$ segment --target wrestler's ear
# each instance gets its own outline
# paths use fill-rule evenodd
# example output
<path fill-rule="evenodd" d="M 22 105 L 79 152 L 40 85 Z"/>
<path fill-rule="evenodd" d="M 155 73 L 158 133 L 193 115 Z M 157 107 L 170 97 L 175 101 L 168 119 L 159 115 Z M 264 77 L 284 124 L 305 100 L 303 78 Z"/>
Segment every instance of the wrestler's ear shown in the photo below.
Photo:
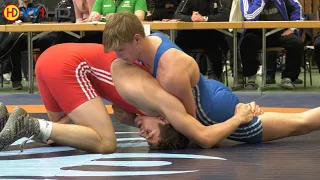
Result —
<path fill-rule="evenodd" d="M 141 35 L 139 34 L 135 34 L 134 38 L 134 42 L 138 44 L 141 42 Z"/>
<path fill-rule="evenodd" d="M 160 116 L 159 119 L 161 120 L 163 124 L 169 124 L 168 120 Z"/>

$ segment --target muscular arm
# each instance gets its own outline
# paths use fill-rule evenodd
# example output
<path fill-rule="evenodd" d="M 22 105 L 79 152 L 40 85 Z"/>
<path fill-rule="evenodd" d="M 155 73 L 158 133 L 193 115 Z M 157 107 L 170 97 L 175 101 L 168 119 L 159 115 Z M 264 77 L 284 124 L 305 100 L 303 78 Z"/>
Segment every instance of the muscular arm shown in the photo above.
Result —
<path fill-rule="evenodd" d="M 236 115 L 234 117 L 222 123 L 210 126 L 205 126 L 187 113 L 182 103 L 177 98 L 165 91 L 155 79 L 149 74 L 136 66 L 126 64 L 120 60 L 116 60 L 112 63 L 111 70 L 112 77 L 116 88 L 122 98 L 135 107 L 144 111 L 148 116 L 161 116 L 166 118 L 176 130 L 195 142 L 199 145 L 205 148 L 210 148 L 227 137 L 240 125 L 240 121 Z"/>
<path fill-rule="evenodd" d="M 198 82 L 199 78 L 199 74 L 200 74 L 198 66 L 193 58 L 187 55 L 175 52 L 173 52 L 164 54 L 161 58 L 157 72 L 157 76 L 156 78 L 159 82 L 161 86 L 165 90 L 169 93 L 176 97 L 181 101 L 185 108 L 188 114 L 189 114 L 193 117 L 196 117 L 196 110 L 194 98 L 192 91 L 192 87 Z M 171 56 L 175 56 L 173 62 Z"/>
<path fill-rule="evenodd" d="M 164 79 L 160 81 L 161 86 L 168 92 L 179 99 L 182 103 L 187 111 L 187 113 L 191 115 L 192 117 L 196 117 L 196 110 L 195 103 L 192 91 L 190 79 L 188 75 L 184 72 L 179 73 L 179 71 L 174 71 L 174 73 L 165 77 Z"/>
<path fill-rule="evenodd" d="M 226 121 L 225 122 L 209 126 L 204 126 L 198 121 L 194 118 L 187 114 L 183 106 L 179 100 L 173 96 L 169 94 L 164 91 L 158 90 L 156 97 L 151 93 L 147 93 L 146 96 L 153 98 L 157 101 L 162 101 L 158 108 L 161 116 L 166 117 L 167 119 L 176 130 L 195 142 L 199 145 L 204 148 L 210 148 L 221 141 L 225 139 L 233 132 L 237 129 L 241 121 L 235 116 Z"/>

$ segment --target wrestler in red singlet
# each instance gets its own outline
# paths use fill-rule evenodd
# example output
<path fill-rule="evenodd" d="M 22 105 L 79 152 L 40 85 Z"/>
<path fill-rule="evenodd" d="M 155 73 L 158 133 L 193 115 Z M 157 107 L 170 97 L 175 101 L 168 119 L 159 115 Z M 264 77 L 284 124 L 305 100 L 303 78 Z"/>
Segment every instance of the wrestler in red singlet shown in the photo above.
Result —
<path fill-rule="evenodd" d="M 133 113 L 140 113 L 138 110 L 124 101 L 117 92 L 112 80 L 110 69 L 112 61 L 116 58 L 116 52 L 106 53 L 105 54 L 103 45 L 99 44 L 88 44 L 66 43 L 53 46 L 46 50 L 39 58 L 36 65 L 36 76 L 39 90 L 45 106 L 48 111 L 55 112 L 60 112 L 62 111 L 68 114 L 80 105 L 91 99 L 99 96 L 111 102 L 124 110 Z M 138 65 L 143 66 L 138 63 Z"/>

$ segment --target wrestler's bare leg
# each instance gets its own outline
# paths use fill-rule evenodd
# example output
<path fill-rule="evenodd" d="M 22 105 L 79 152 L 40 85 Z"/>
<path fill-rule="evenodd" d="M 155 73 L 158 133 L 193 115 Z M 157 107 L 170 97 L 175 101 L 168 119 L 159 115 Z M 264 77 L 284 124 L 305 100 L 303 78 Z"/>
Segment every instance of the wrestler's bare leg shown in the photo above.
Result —
<path fill-rule="evenodd" d="M 22 108 L 16 107 L 14 111 L 11 114 L 4 128 L 1 132 L 0 138 L 1 140 L 0 149 L 3 150 L 11 144 L 22 137 L 30 137 L 32 134 L 38 140 L 45 142 L 49 139 L 52 140 L 58 144 L 73 147 L 82 150 L 95 153 L 111 153 L 115 152 L 116 146 L 116 137 L 111 119 L 100 97 L 96 97 L 82 104 L 76 108 L 70 113 L 68 115 L 76 124 L 65 124 L 54 122 L 49 123 L 42 119 L 30 118 Z M 58 113 L 54 114 L 53 113 L 48 116 L 56 115 L 55 120 L 59 119 Z M 60 116 L 64 115 L 60 112 Z"/>
<path fill-rule="evenodd" d="M 269 112 L 265 113 L 259 117 L 262 122 L 263 128 L 263 141 L 269 141 L 283 138 L 292 136 L 296 136 L 305 134 L 309 133 L 313 131 L 320 130 L 320 107 L 313 109 L 300 113 L 279 113 Z"/>
<path fill-rule="evenodd" d="M 74 124 L 67 124 L 53 123 L 53 127 L 51 135 L 49 139 L 54 141 L 59 144 L 74 147 L 83 150 L 91 152 L 100 153 L 111 153 L 115 151 L 116 147 L 116 138 L 112 122 L 110 117 L 100 97 L 97 97 L 84 103 L 75 109 L 67 115 L 76 123 Z"/>
<path fill-rule="evenodd" d="M 70 118 L 66 115 L 66 113 L 62 111 L 60 112 L 52 112 L 47 110 L 47 114 L 49 118 L 50 121 L 63 124 L 67 124 L 71 123 L 71 122 Z"/>
<path fill-rule="evenodd" d="M 115 151 L 116 145 L 116 139 L 114 130 L 112 122 L 108 113 L 100 97 L 98 97 L 84 103 L 75 109 L 67 115 L 63 112 L 52 112 L 48 111 L 49 118 L 53 123 L 54 121 L 51 135 L 48 142 L 49 144 L 53 141 L 59 144 L 74 147 L 83 150 L 91 152 L 102 153 L 111 153 Z M 70 124 L 72 118 L 75 124 Z"/>

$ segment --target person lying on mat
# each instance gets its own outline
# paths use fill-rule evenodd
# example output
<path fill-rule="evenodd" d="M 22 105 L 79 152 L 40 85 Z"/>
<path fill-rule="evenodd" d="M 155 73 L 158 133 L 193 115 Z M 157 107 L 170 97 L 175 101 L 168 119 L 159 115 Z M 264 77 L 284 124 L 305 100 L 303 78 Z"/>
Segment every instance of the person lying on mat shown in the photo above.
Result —
<path fill-rule="evenodd" d="M 123 99 L 130 104 L 149 116 L 136 116 L 134 125 L 140 129 L 140 135 L 146 139 L 151 148 L 162 149 L 183 148 L 187 146 L 189 139 L 204 148 L 210 148 L 221 141 L 227 138 L 236 141 L 250 143 L 258 143 L 275 140 L 291 136 L 302 135 L 316 130 L 320 130 L 320 108 L 316 108 L 302 113 L 277 113 L 273 112 L 263 113 L 259 107 L 253 102 L 249 104 L 241 104 L 235 94 L 230 91 L 228 87 L 218 81 L 200 78 L 200 82 L 193 90 L 196 103 L 196 109 L 198 120 L 189 115 L 180 100 L 163 89 L 158 81 L 148 72 L 135 65 L 129 64 L 117 58 L 111 65 L 111 73 L 114 84 L 118 92 Z M 115 108 L 118 117 L 131 115 L 125 115 L 126 112 L 121 112 Z"/>
<path fill-rule="evenodd" d="M 116 151 L 116 138 L 115 133 L 111 119 L 101 98 L 106 99 L 127 112 L 135 114 L 141 112 L 126 103 L 119 95 L 114 87 L 110 73 L 110 67 L 112 62 L 116 57 L 115 52 L 105 53 L 103 45 L 99 44 L 88 44 L 66 43 L 53 46 L 46 50 L 39 58 L 36 65 L 36 75 L 39 90 L 50 121 L 32 118 L 26 111 L 17 106 L 8 120 L 6 107 L 2 104 L 0 106 L 0 141 L 0 150 L 3 150 L 14 142 L 22 137 L 32 137 L 46 143 L 49 139 L 59 144 L 72 147 L 89 152 L 100 153 L 111 153 Z M 71 119 L 76 124 L 69 124 Z"/>

